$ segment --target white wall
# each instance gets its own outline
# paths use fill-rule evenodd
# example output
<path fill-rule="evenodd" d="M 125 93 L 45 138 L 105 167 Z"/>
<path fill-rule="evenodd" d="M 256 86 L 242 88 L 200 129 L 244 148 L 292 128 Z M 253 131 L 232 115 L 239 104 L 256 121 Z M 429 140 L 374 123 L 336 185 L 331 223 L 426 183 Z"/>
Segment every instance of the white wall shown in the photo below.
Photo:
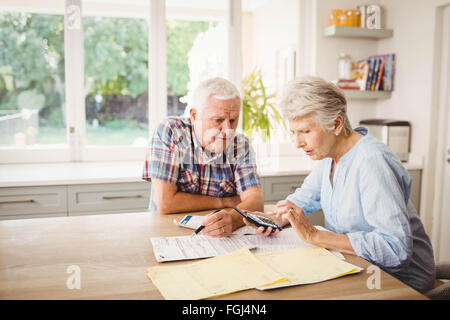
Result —
<path fill-rule="evenodd" d="M 329 79 L 335 78 L 335 67 L 338 54 L 344 50 L 352 55 L 356 59 L 365 57 L 377 53 L 396 53 L 397 60 L 395 86 L 391 99 L 367 102 L 350 100 L 348 104 L 350 117 L 353 125 L 362 118 L 376 117 L 381 118 L 395 118 L 409 121 L 412 126 L 411 153 L 424 159 L 424 167 L 422 179 L 421 216 L 428 234 L 432 237 L 431 231 L 433 222 L 431 211 L 433 206 L 435 151 L 435 135 L 444 133 L 434 132 L 437 124 L 436 107 L 436 78 L 439 71 L 436 66 L 436 23 L 437 13 L 441 6 L 450 4 L 450 0 L 388 0 L 370 1 L 371 4 L 378 4 L 382 6 L 383 23 L 382 27 L 393 29 L 395 35 L 391 38 L 375 41 L 370 41 L 324 38 L 322 34 L 327 22 L 327 16 L 330 10 L 336 8 L 349 9 L 361 4 L 370 4 L 365 1 L 353 0 L 342 0 L 338 2 L 330 0 L 313 0 L 316 4 L 316 74 Z"/>
<path fill-rule="evenodd" d="M 244 50 L 248 44 L 243 42 L 243 76 L 252 71 L 254 67 L 261 67 L 264 75 L 266 86 L 276 90 L 278 86 L 276 73 L 277 67 L 277 52 L 283 53 L 290 47 L 295 48 L 298 37 L 298 0 L 282 0 L 280 1 L 267 1 L 260 7 L 252 11 L 243 14 L 243 39 L 251 43 L 251 50 Z"/>
<path fill-rule="evenodd" d="M 388 50 L 397 54 L 397 61 L 395 87 L 391 100 L 377 102 L 377 117 L 395 117 L 410 121 L 412 125 L 411 153 L 424 157 L 424 164 L 420 212 L 427 231 L 433 240 L 432 228 L 433 220 L 438 218 L 433 216 L 435 186 L 436 140 L 436 135 L 445 133 L 435 131 L 438 123 L 437 114 L 437 90 L 438 84 L 436 80 L 439 74 L 437 53 L 439 31 L 437 23 L 437 16 L 443 5 L 450 5 L 450 0 L 397 0 L 393 1 L 382 0 L 382 5 L 386 8 L 387 16 L 387 26 L 394 29 L 394 38 L 380 42 L 379 50 Z"/>
<path fill-rule="evenodd" d="M 255 7 L 250 11 L 243 11 L 242 49 L 243 75 L 244 77 L 252 71 L 256 67 L 261 68 L 263 76 L 264 85 L 269 93 L 277 93 L 287 79 L 285 81 L 285 75 L 283 61 L 283 57 L 295 51 L 298 38 L 298 23 L 299 19 L 298 12 L 299 0 L 282 0 L 276 1 L 270 0 L 260 2 L 259 6 Z M 288 142 L 281 147 L 263 144 L 264 152 L 261 148 L 257 148 L 257 153 L 272 155 L 282 155 L 287 156 L 303 154 L 299 149 L 298 151 L 291 142 Z M 271 133 L 271 142 L 277 143 L 286 142 L 287 136 L 287 132 L 282 129 Z M 288 67 L 293 73 L 295 69 L 295 58 L 293 54 Z M 243 0 L 243 6 L 246 7 L 246 0 Z"/>
<path fill-rule="evenodd" d="M 391 99 L 378 102 L 376 112 L 377 117 L 391 117 L 410 121 L 412 126 L 411 153 L 426 157 L 428 152 L 426 147 L 429 142 L 431 106 L 432 100 L 432 88 L 435 23 L 436 5 L 450 3 L 450 1 L 434 0 L 397 0 L 393 1 L 382 0 L 382 4 L 385 8 L 387 13 L 387 25 L 394 30 L 394 37 L 379 42 L 378 51 L 383 52 L 393 52 L 397 55 L 395 87 Z"/>
<path fill-rule="evenodd" d="M 358 60 L 367 58 L 371 55 L 378 53 L 378 41 L 374 40 L 349 39 L 343 38 L 327 38 L 323 36 L 324 29 L 327 27 L 329 14 L 332 9 L 355 9 L 359 5 L 367 4 L 367 1 L 349 0 L 342 0 L 338 1 L 328 0 L 316 0 L 317 15 L 316 20 L 317 22 L 315 31 L 316 37 L 316 64 L 315 69 L 317 75 L 328 80 L 335 80 L 337 77 L 337 62 L 340 53 L 350 53 L 352 60 Z M 352 99 L 347 101 L 349 119 L 353 127 L 357 127 L 360 120 L 376 117 L 376 100 L 354 100 Z M 371 4 L 379 4 L 380 1 L 370 1 Z"/>

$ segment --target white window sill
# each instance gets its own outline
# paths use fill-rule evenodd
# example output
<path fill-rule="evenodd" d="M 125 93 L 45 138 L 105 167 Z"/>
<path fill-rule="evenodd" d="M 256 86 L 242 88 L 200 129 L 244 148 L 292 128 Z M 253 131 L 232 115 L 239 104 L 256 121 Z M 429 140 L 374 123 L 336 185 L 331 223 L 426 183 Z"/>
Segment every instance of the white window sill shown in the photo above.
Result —
<path fill-rule="evenodd" d="M 56 163 L 34 164 L 12 164 L 0 165 L 0 187 L 12 187 L 33 186 L 56 185 L 83 184 L 104 183 L 137 182 L 141 181 L 143 165 L 143 161 L 121 162 L 76 162 Z"/>

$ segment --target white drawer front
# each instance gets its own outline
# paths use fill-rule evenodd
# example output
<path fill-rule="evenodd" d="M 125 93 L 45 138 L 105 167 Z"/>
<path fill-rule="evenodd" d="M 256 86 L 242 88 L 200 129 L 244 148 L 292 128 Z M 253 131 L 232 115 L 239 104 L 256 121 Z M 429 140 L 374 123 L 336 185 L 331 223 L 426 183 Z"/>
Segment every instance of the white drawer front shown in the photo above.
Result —
<path fill-rule="evenodd" d="M 305 176 L 280 176 L 276 177 L 263 177 L 263 187 L 264 201 L 278 201 L 283 200 L 289 195 L 293 193 L 303 182 Z"/>
<path fill-rule="evenodd" d="M 42 186 L 40 187 L 24 187 L 0 188 L 0 216 L 30 215 L 35 214 L 39 214 L 62 213 L 67 214 L 67 190 L 66 186 L 50 186 L 46 187 Z"/>
<path fill-rule="evenodd" d="M 80 185 L 74 185 L 68 186 L 68 202 L 69 214 L 74 213 L 100 211 L 109 211 L 126 210 L 137 209 L 135 210 L 147 209 L 149 204 L 150 188 L 150 183 L 146 182 L 140 183 L 126 183 L 104 184 Z"/>
<path fill-rule="evenodd" d="M 411 183 L 410 198 L 414 205 L 418 213 L 420 212 L 420 207 L 421 187 L 421 175 L 422 171 L 420 170 L 411 170 L 407 172 L 409 172 L 411 179 Z"/>

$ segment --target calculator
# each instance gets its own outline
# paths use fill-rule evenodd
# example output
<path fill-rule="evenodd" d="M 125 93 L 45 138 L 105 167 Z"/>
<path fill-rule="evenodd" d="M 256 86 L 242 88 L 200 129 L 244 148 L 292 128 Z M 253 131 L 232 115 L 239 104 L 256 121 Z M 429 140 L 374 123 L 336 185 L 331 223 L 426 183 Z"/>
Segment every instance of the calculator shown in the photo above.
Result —
<path fill-rule="evenodd" d="M 261 226 L 265 229 L 269 228 L 267 227 L 272 227 L 273 230 L 279 229 L 281 232 L 282 228 L 276 224 L 271 220 L 265 217 L 256 215 L 248 212 L 244 212 L 236 207 L 233 206 L 234 211 L 235 210 L 249 221 L 255 225 L 259 227 Z"/>

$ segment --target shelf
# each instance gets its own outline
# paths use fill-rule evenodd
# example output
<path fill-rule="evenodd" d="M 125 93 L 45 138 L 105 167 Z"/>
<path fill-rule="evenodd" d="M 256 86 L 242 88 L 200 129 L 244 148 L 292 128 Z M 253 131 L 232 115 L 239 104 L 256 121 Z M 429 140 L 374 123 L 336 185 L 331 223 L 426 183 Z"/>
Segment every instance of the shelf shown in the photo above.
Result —
<path fill-rule="evenodd" d="M 372 91 L 352 90 L 343 90 L 347 99 L 358 99 L 362 100 L 377 99 L 388 99 L 392 96 L 390 91 Z"/>
<path fill-rule="evenodd" d="M 388 38 L 393 36 L 393 29 L 369 29 L 356 27 L 334 26 L 328 26 L 324 31 L 324 36 L 327 37 L 355 38 L 374 39 L 379 39 Z"/>

